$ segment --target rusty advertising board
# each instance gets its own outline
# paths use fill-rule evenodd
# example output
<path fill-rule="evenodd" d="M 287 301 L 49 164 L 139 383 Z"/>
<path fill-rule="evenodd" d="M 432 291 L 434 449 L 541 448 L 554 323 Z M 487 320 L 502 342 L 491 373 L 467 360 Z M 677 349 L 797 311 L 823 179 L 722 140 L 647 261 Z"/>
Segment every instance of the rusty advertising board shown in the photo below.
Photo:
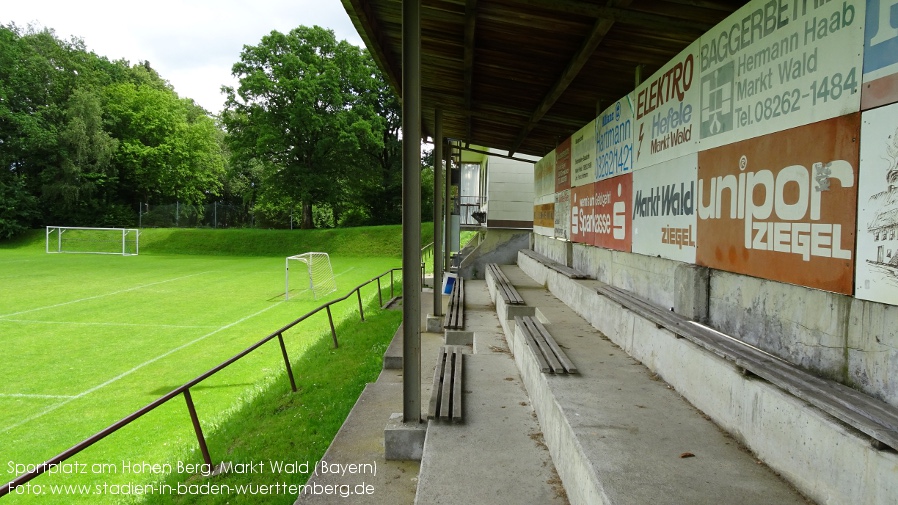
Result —
<path fill-rule="evenodd" d="M 863 81 L 861 107 L 865 110 L 891 103 L 898 102 L 898 0 L 867 0 L 865 42 L 864 40 Z"/>
<path fill-rule="evenodd" d="M 631 220 L 632 186 L 633 174 L 627 174 L 622 176 L 597 182 L 589 185 L 572 188 L 571 193 L 571 241 L 627 252 L 631 251 Z"/>
<path fill-rule="evenodd" d="M 571 187 L 576 187 L 591 184 L 595 181 L 596 132 L 596 119 L 588 123 L 571 137 L 573 163 L 571 171 Z"/>
<path fill-rule="evenodd" d="M 695 264 L 697 235 L 696 214 L 697 153 L 692 153 L 633 173 L 632 228 L 632 251 L 641 254 L 666 258 Z"/>
<path fill-rule="evenodd" d="M 553 150 L 535 163 L 534 170 L 534 194 L 537 199 L 549 195 L 554 195 L 555 191 L 555 151 Z"/>
<path fill-rule="evenodd" d="M 718 146 L 859 111 L 864 37 L 865 3 L 861 1 L 752 0 L 701 37 L 701 68 L 696 80 L 701 89 L 699 149 L 705 150 Z"/>
<path fill-rule="evenodd" d="M 698 217 L 697 263 L 708 267 L 845 294 L 852 294 L 857 206 L 857 182 L 859 153 L 860 113 L 856 113 L 699 152 L 696 209 Z"/>
<path fill-rule="evenodd" d="M 898 306 L 898 103 L 863 112 L 861 130 L 860 173 L 858 187 L 858 205 L 855 297 Z"/>
<path fill-rule="evenodd" d="M 554 237 L 563 240 L 570 240 L 571 220 L 570 221 L 571 189 L 566 189 L 555 194 L 554 215 Z"/>
<path fill-rule="evenodd" d="M 554 216 L 555 198 L 555 194 L 537 198 L 534 207 L 534 233 L 550 237 L 554 237 L 554 230 L 555 220 Z"/>
<path fill-rule="evenodd" d="M 556 147 L 555 152 L 555 179 L 554 192 L 560 192 L 571 188 L 571 139 L 567 138 Z"/>
<path fill-rule="evenodd" d="M 630 93 L 605 110 L 596 120 L 595 157 L 596 162 L 594 180 L 598 181 L 631 172 L 633 168 L 633 127 L 634 123 L 633 98 L 634 94 Z"/>
<path fill-rule="evenodd" d="M 697 150 L 699 107 L 700 103 L 699 88 L 699 40 L 696 40 L 643 83 L 634 91 L 635 101 L 633 137 L 634 162 L 633 169 L 637 170 L 693 152 Z"/>

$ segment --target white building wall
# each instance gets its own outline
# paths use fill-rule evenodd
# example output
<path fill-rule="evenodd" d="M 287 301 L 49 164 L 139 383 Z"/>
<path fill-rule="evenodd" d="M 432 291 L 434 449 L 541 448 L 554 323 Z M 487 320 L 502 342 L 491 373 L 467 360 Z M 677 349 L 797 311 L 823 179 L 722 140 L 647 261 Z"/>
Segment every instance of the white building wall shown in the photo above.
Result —
<path fill-rule="evenodd" d="M 496 157 L 489 157 L 487 171 L 487 226 L 493 228 L 533 228 L 534 177 L 534 165 L 536 158 L 531 162 L 526 162 Z"/>

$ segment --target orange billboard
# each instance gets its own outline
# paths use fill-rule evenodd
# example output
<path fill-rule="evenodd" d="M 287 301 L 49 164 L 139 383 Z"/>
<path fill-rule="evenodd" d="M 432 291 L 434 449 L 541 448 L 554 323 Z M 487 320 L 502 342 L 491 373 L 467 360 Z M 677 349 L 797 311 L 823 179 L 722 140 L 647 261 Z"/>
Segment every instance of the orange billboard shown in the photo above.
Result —
<path fill-rule="evenodd" d="M 554 231 L 555 221 L 555 214 L 554 210 L 555 206 L 554 201 L 554 203 L 538 204 L 534 206 L 534 226 L 537 227 L 547 228 L 553 231 L 547 234 L 551 236 Z"/>
<path fill-rule="evenodd" d="M 852 294 L 857 205 L 860 114 L 855 113 L 700 152 L 698 158 L 697 233 L 696 260 L 698 264 L 717 269 L 846 294 Z"/>

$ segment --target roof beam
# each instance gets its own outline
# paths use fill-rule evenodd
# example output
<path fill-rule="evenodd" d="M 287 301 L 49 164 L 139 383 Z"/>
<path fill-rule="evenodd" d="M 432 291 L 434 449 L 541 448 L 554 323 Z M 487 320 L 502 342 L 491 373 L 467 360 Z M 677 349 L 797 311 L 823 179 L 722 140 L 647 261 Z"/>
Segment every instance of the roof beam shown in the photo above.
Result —
<path fill-rule="evenodd" d="M 392 45 L 379 25 L 377 18 L 372 11 L 371 4 L 365 0 L 342 0 L 343 6 L 372 55 L 389 81 L 393 89 L 401 96 L 402 88 L 400 83 L 401 67 L 392 55 L 386 53 Z"/>
<path fill-rule="evenodd" d="M 472 94 L 475 36 L 477 9 L 477 0 L 466 0 L 465 9 L 464 44 L 464 59 L 463 63 L 464 81 L 464 107 L 466 112 L 468 112 L 466 123 L 465 139 L 470 139 L 472 134 L 472 121 L 470 113 L 472 106 Z"/>
<path fill-rule="evenodd" d="M 695 31 L 700 34 L 705 32 L 714 26 L 717 22 L 711 23 L 682 19 L 673 19 L 668 16 L 640 11 L 631 10 L 620 7 L 611 7 L 589 2 L 572 0 L 561 1 L 557 0 L 517 0 L 515 3 L 531 7 L 581 16 L 611 20 L 630 25 L 637 25 L 649 28 L 657 27 L 667 29 L 672 28 Z"/>
<path fill-rule="evenodd" d="M 576 52 L 559 78 L 553 85 L 532 114 L 509 150 L 509 157 L 515 153 L 536 125 L 555 103 L 575 78 L 614 24 L 614 20 L 606 19 L 598 19 L 594 24 L 589 34 Z"/>

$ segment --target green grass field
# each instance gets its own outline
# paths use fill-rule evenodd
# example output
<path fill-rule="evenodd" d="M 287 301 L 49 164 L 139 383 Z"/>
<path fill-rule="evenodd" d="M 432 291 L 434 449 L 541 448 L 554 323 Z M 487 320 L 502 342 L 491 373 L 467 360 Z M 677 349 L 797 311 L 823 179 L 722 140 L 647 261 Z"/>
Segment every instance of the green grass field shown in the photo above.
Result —
<path fill-rule="evenodd" d="M 149 230 L 141 238 L 141 255 L 129 257 L 79 254 L 45 254 L 42 233 L 0 248 L 0 482 L 10 481 L 26 465 L 42 462 L 209 369 L 329 299 L 338 298 L 365 281 L 400 264 L 393 244 L 381 238 L 400 233 L 397 229 L 359 232 L 353 237 L 337 234 L 309 236 L 252 230 L 234 231 Z M 46 474 L 32 481 L 45 492 L 52 483 L 130 484 L 155 481 L 166 476 L 149 471 L 134 472 L 142 463 L 163 464 L 194 452 L 196 440 L 184 400 L 180 396 L 73 458 L 72 462 L 86 465 L 80 475 Z M 290 391 L 279 346 L 275 340 L 194 388 L 192 394 L 205 432 L 214 438 L 220 426 L 267 388 Z M 305 279 L 292 272 L 290 301 L 284 301 L 284 256 L 308 250 L 330 250 L 338 291 L 318 300 L 300 287 Z M 327 319 L 323 312 L 285 334 L 287 348 L 294 362 L 324 338 L 329 342 Z M 67 503 L 79 500 L 74 496 L 37 496 L 34 488 L 28 494 L 4 496 L 3 503 Z M 335 307 L 336 319 L 358 319 L 357 300 L 353 297 Z M 99 502 L 129 502 L 133 497 L 106 495 Z M 364 298 L 377 299 L 376 285 L 363 289 Z M 83 503 L 98 503 L 95 497 L 80 497 Z M 357 257 L 368 252 L 379 256 Z M 192 254 L 173 254 L 177 249 Z"/>

